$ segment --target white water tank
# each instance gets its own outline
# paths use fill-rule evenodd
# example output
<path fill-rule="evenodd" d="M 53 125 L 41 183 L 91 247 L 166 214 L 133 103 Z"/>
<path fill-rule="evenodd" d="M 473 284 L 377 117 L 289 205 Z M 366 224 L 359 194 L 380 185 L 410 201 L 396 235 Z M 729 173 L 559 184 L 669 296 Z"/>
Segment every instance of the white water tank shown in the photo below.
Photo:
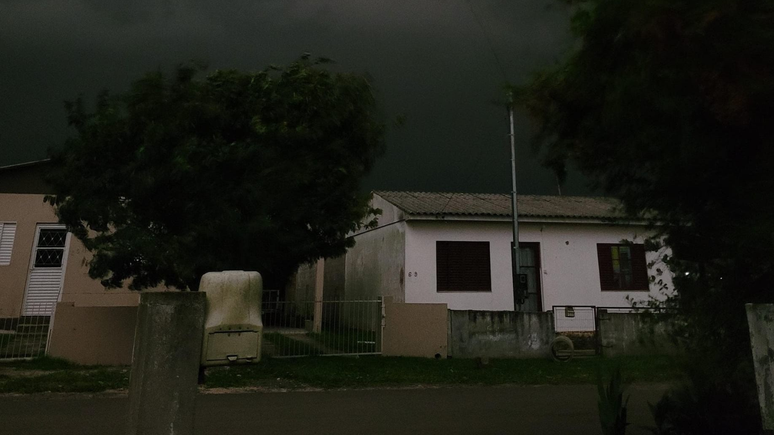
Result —
<path fill-rule="evenodd" d="M 224 271 L 206 273 L 201 279 L 199 291 L 206 293 L 207 305 L 202 354 L 202 365 L 207 366 L 255 362 L 260 361 L 263 326 L 261 316 L 262 279 L 260 273 L 253 271 Z"/>

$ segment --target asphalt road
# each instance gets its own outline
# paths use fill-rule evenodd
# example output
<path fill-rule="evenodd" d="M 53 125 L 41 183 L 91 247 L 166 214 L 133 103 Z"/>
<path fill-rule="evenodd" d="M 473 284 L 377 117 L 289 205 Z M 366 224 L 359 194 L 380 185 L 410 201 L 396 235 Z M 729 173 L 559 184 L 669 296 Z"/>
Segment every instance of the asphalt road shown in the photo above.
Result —
<path fill-rule="evenodd" d="M 197 400 L 196 431 L 197 435 L 250 434 L 334 434 L 338 435 L 415 434 L 481 434 L 600 435 L 595 386 L 509 386 L 505 387 L 474 387 L 415 389 L 225 394 L 201 394 Z M 35 395 L 31 396 L 0 396 L 0 434 L 47 435 L 63 434 L 92 435 L 122 434 L 128 401 L 126 397 L 74 395 Z M 637 426 L 653 424 L 646 403 L 655 402 L 664 389 L 657 386 L 631 386 L 628 391 L 631 395 L 629 414 L 633 424 L 627 433 L 631 435 L 648 433 Z"/>

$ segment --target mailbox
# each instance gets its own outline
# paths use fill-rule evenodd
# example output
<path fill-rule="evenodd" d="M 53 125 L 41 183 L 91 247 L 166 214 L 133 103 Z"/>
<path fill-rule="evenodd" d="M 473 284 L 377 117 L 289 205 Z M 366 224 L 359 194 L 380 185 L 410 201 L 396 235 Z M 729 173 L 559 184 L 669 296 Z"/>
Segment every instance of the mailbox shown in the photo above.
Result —
<path fill-rule="evenodd" d="M 207 366 L 255 362 L 260 361 L 263 326 L 261 316 L 262 277 L 258 272 L 249 271 L 208 272 L 202 277 L 199 290 L 206 294 L 207 304 L 202 353 L 202 365 Z"/>

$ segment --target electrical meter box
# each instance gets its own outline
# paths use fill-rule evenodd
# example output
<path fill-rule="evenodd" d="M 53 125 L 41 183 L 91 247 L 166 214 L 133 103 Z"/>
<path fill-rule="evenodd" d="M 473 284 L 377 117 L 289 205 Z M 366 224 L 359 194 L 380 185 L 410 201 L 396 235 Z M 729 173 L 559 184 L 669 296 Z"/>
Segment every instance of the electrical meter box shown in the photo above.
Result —
<path fill-rule="evenodd" d="M 199 291 L 206 293 L 207 304 L 202 353 L 202 366 L 208 366 L 255 362 L 260 361 L 263 326 L 261 317 L 262 277 L 258 272 L 250 271 L 207 272 L 201 279 Z"/>

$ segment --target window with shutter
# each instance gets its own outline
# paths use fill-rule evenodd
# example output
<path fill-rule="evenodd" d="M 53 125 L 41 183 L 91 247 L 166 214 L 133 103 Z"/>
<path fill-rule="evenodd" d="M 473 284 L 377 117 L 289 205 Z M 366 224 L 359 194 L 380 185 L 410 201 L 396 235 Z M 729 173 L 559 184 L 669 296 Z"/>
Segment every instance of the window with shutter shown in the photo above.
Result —
<path fill-rule="evenodd" d="M 640 244 L 597 244 L 601 291 L 649 291 L 649 284 L 645 254 L 644 245 Z"/>
<path fill-rule="evenodd" d="M 490 248 L 489 242 L 436 241 L 437 292 L 491 292 Z"/>
<path fill-rule="evenodd" d="M 0 223 L 0 266 L 10 265 L 16 229 L 16 223 Z"/>

